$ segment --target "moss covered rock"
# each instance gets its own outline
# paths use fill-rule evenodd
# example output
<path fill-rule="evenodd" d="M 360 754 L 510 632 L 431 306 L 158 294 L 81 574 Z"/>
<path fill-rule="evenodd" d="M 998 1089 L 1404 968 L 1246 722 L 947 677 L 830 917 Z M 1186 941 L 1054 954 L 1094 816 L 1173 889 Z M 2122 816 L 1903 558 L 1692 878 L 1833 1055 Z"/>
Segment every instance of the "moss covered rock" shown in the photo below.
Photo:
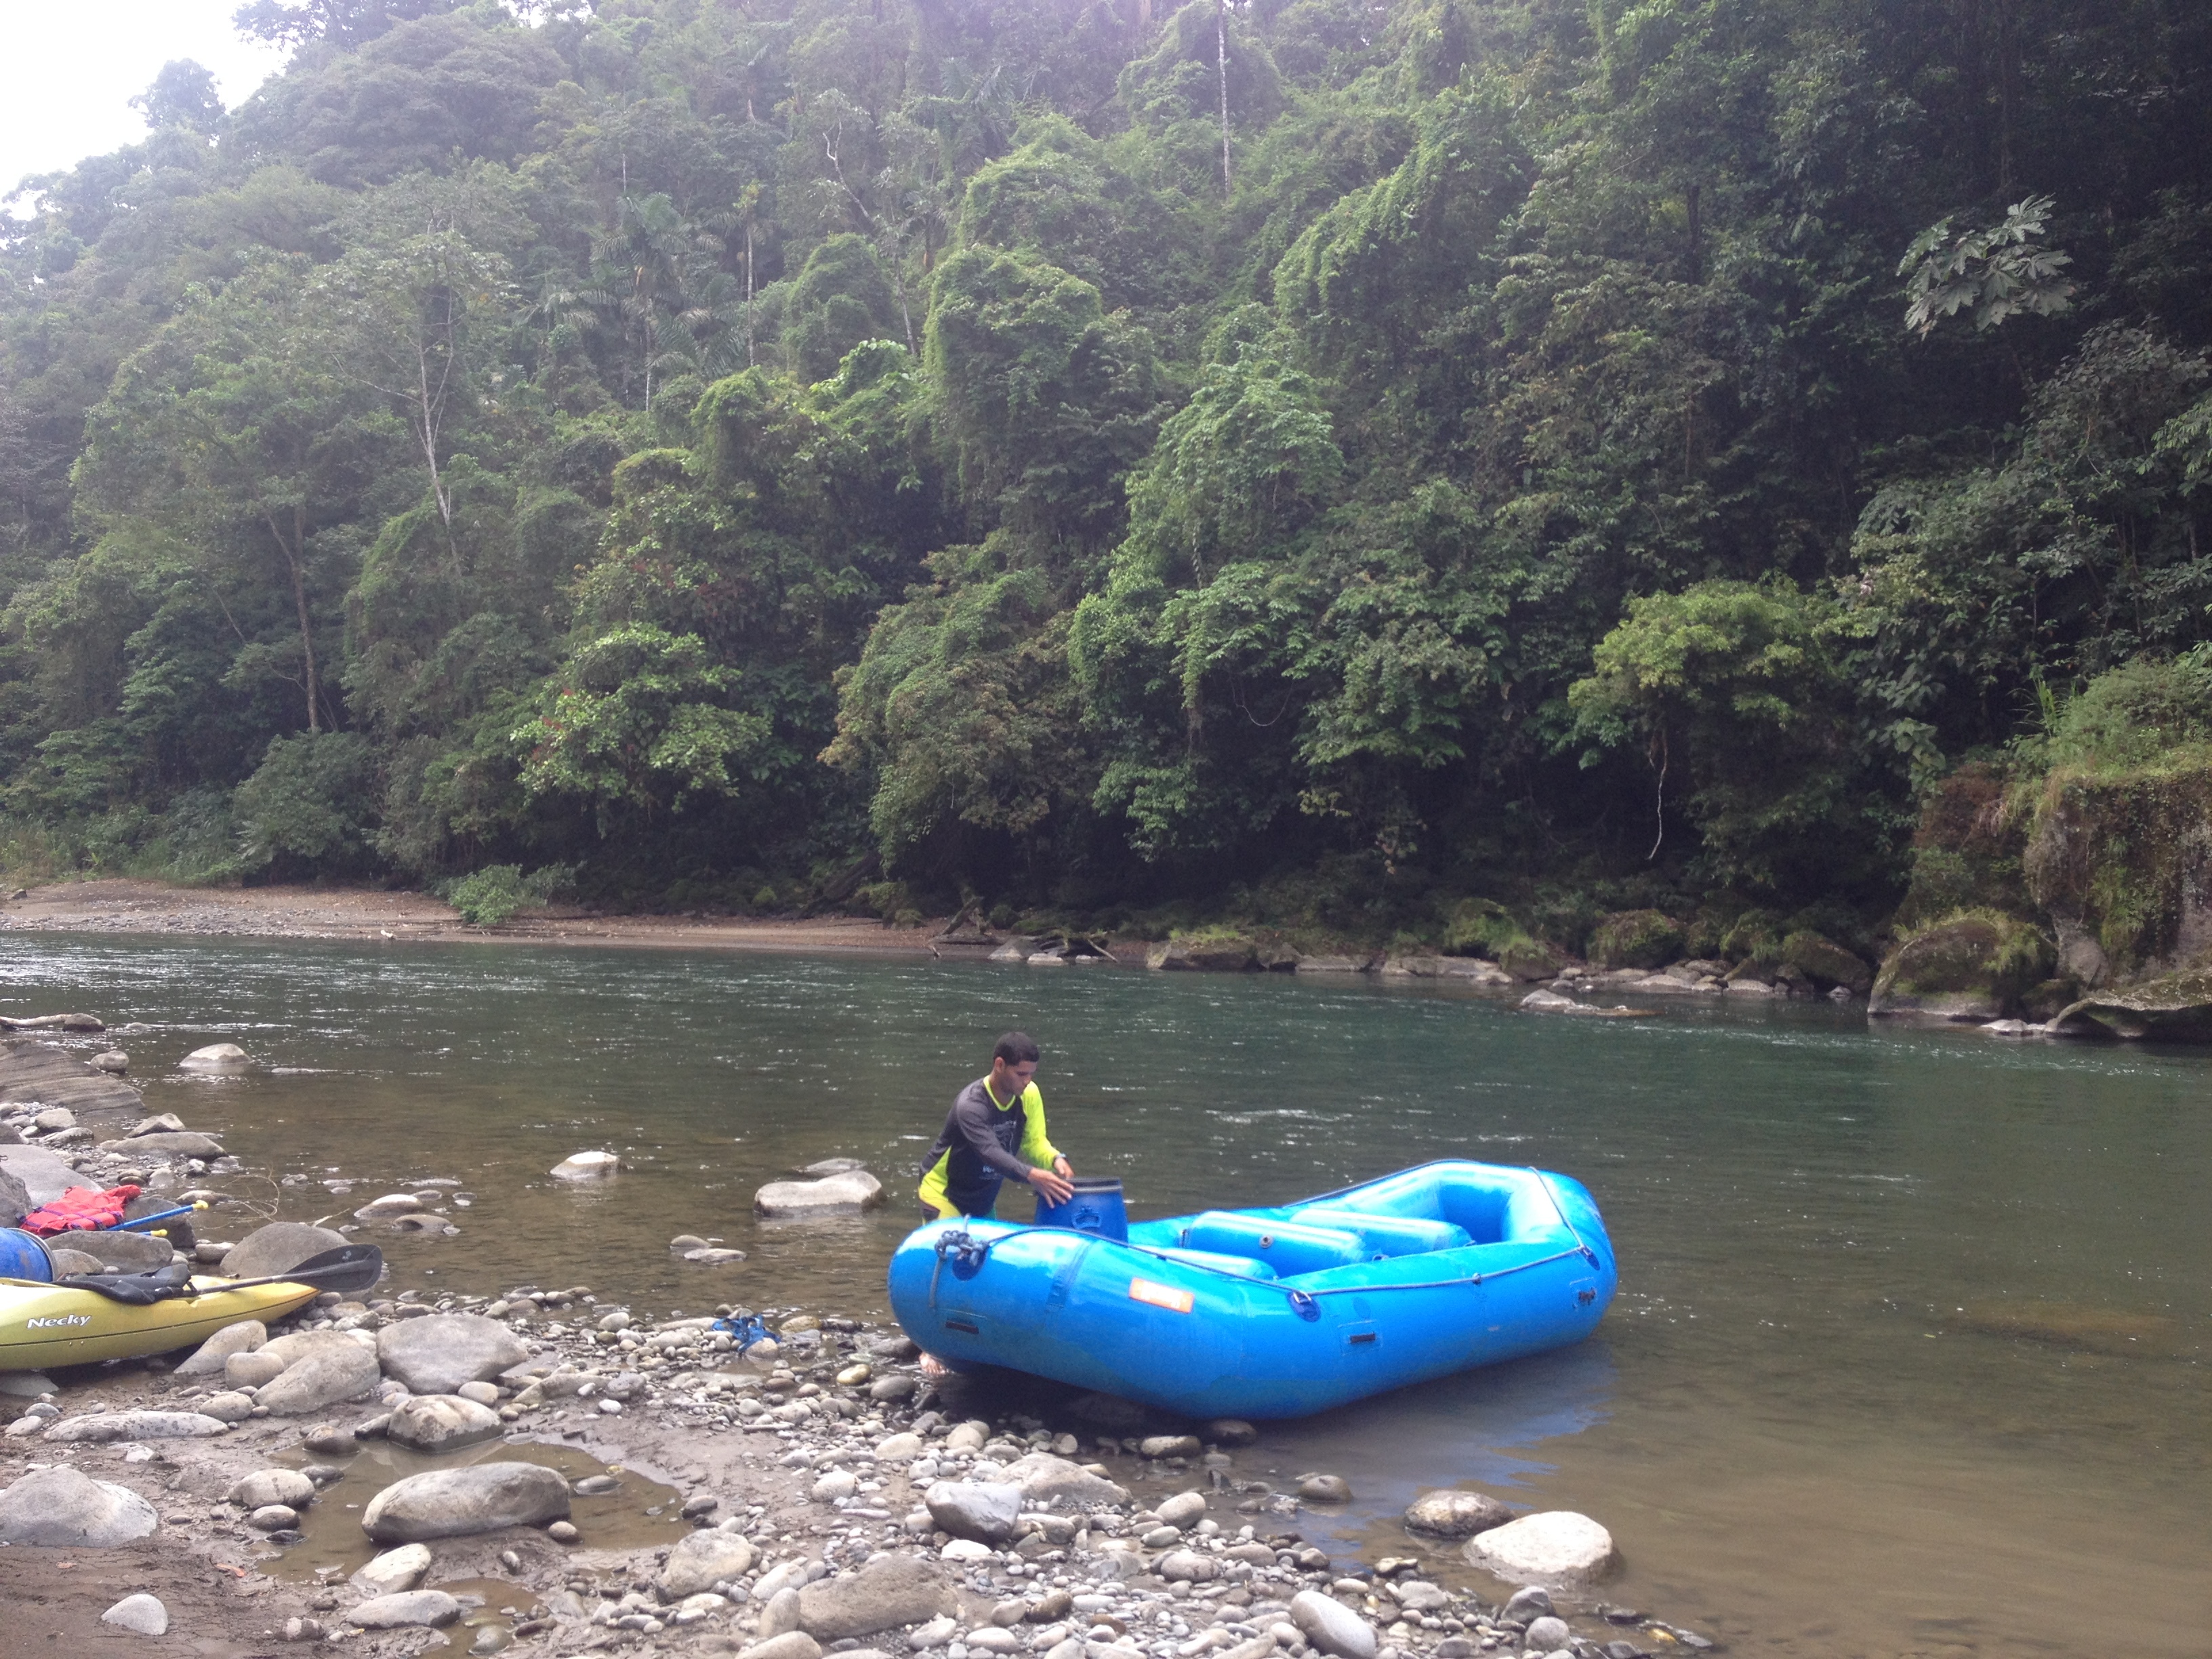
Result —
<path fill-rule="evenodd" d="M 1682 927 L 1659 910 L 1646 908 L 1614 913 L 1603 918 L 1592 931 L 1589 949 L 1589 961 L 1601 968 L 1660 969 L 1681 956 L 1686 940 Z"/>
<path fill-rule="evenodd" d="M 1564 950 L 1534 936 L 1514 915 L 1493 900 L 1475 898 L 1455 901 L 1445 912 L 1442 954 L 1449 957 L 1478 957 L 1494 962 L 1516 981 L 1530 981 L 1553 977 L 1571 959 Z"/>
<path fill-rule="evenodd" d="M 2051 774 L 2036 798 L 2023 868 L 2035 902 L 2050 915 L 2063 971 L 2086 986 L 2099 987 L 2168 975 L 2212 957 L 2212 764 L 2191 750 L 2161 763 L 2116 772 L 2066 769 Z"/>
<path fill-rule="evenodd" d="M 1168 940 L 1152 947 L 1146 954 L 1146 966 L 1152 969 L 1174 971 L 1243 972 L 1259 966 L 1260 945 L 1247 935 L 1224 930 L 1207 930 L 1203 932 L 1175 934 Z"/>
<path fill-rule="evenodd" d="M 2003 770 L 1985 762 L 1968 762 L 1936 782 L 1923 798 L 1912 840 L 1911 886 L 1896 917 L 1899 926 L 1916 927 L 1967 909 L 1993 909 L 2004 914 L 2024 914 L 2031 906 L 2022 875 L 2023 833 L 2007 801 L 2011 781 Z"/>
<path fill-rule="evenodd" d="M 2094 992 L 2061 1012 L 2051 1022 L 2054 1030 L 2066 1034 L 2203 1042 L 2212 1040 L 2212 971 L 2191 969 L 2159 976 L 2124 988 Z"/>
<path fill-rule="evenodd" d="M 2033 924 L 1992 910 L 1960 913 L 1914 933 L 1890 953 L 1874 981 L 1868 1011 L 1871 1016 L 1911 1016 L 1944 1020 L 1986 1022 L 2016 1013 L 2023 990 L 2047 978 L 2051 958 L 2049 943 Z"/>
<path fill-rule="evenodd" d="M 1820 933 L 1801 928 L 1785 936 L 1780 946 L 1781 964 L 1796 970 L 1817 989 L 1825 993 L 1839 987 L 1856 995 L 1865 995 L 1874 984 L 1875 970 L 1858 956 Z"/>

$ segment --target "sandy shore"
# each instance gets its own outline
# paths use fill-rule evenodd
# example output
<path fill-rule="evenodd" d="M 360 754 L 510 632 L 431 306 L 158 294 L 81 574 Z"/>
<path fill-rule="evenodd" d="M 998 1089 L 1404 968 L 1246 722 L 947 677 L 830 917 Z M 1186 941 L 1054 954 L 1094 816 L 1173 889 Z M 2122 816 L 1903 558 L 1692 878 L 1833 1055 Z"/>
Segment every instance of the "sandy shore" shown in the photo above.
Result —
<path fill-rule="evenodd" d="M 568 908 L 521 917 L 493 930 L 468 927 L 446 902 L 425 893 L 310 887 L 190 888 L 140 880 L 116 878 L 40 885 L 0 904 L 0 930 L 331 939 L 484 943 L 493 941 L 744 951 L 929 954 L 929 938 L 944 926 L 939 919 L 908 929 L 863 919 L 831 917 L 789 921 L 702 916 L 601 915 Z"/>

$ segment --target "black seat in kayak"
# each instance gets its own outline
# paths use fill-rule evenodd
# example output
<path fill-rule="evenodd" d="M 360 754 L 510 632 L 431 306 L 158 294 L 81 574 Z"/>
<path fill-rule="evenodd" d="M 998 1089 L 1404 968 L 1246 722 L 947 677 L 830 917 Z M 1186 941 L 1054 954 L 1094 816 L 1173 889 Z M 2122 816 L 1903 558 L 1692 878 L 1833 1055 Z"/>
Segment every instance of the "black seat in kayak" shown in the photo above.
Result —
<path fill-rule="evenodd" d="M 189 1265 L 173 1262 L 166 1267 L 138 1273 L 102 1273 L 70 1276 L 54 1281 L 58 1288 L 90 1291 L 114 1301 L 129 1305 L 149 1305 L 159 1301 L 182 1297 L 192 1294 Z"/>

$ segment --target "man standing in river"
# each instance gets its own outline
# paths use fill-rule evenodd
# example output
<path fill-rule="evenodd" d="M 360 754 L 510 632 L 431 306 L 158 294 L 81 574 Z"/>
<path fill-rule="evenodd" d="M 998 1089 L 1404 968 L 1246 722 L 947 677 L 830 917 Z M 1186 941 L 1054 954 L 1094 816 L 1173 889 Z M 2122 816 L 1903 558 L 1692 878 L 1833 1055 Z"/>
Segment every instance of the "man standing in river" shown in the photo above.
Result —
<path fill-rule="evenodd" d="M 997 1040 L 989 1073 L 969 1085 L 959 1094 L 924 1163 L 919 1194 L 927 1220 L 993 1215 L 1003 1182 L 1009 1176 L 1025 1182 L 1050 1203 L 1063 1203 L 1073 1194 L 1071 1166 L 1047 1137 L 1042 1097 L 1034 1080 L 1040 1055 L 1036 1043 L 1024 1033 L 1012 1030 Z"/>

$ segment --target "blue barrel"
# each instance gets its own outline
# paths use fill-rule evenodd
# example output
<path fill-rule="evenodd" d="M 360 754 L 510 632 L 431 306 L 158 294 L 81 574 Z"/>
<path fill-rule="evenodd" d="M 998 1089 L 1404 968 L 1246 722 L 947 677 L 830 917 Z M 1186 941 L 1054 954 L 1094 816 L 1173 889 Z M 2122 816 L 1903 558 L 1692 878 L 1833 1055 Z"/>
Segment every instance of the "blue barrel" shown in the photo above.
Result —
<path fill-rule="evenodd" d="M 1073 1180 L 1073 1192 L 1067 1202 L 1050 1205 L 1042 1194 L 1038 1195 L 1035 1220 L 1037 1225 L 1070 1228 L 1126 1243 L 1127 1237 L 1127 1219 L 1121 1181 L 1115 1177 L 1076 1177 Z"/>
<path fill-rule="evenodd" d="M 53 1280 L 52 1263 L 45 1244 L 36 1235 L 19 1229 L 0 1227 L 0 1277 L 51 1284 Z"/>

